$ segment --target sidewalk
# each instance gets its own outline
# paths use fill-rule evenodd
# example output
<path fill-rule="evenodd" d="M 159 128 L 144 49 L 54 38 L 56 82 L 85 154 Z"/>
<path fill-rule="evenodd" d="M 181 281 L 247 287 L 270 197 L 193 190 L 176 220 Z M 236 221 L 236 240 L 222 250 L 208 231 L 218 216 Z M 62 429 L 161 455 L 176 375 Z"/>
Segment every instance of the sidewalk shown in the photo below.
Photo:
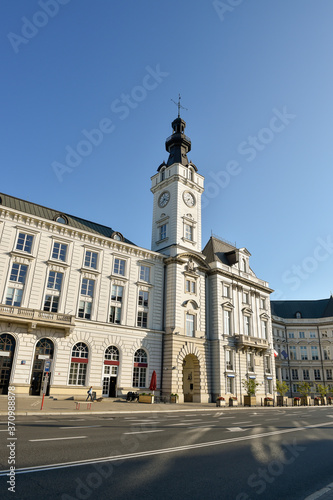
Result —
<path fill-rule="evenodd" d="M 106 398 L 101 401 L 97 401 L 92 403 L 81 400 L 78 401 L 74 400 L 54 399 L 51 397 L 45 397 L 42 410 L 41 411 L 42 396 L 17 396 L 15 399 L 15 416 L 23 415 L 27 416 L 32 415 L 61 415 L 89 413 L 100 414 L 137 412 L 145 413 L 179 411 L 189 412 L 192 411 L 222 411 L 250 409 L 250 407 L 246 407 L 240 406 L 236 407 L 221 407 L 217 408 L 215 403 L 180 403 L 176 404 L 164 403 L 145 404 L 136 402 L 126 402 L 126 400 L 119 398 Z M 9 401 L 7 396 L 1 394 L 0 399 L 0 416 L 8 416 L 8 410 Z M 251 409 L 255 411 L 259 410 L 270 411 L 271 407 L 253 406 Z M 303 408 L 305 407 L 273 407 L 276 409 L 290 409 Z"/>

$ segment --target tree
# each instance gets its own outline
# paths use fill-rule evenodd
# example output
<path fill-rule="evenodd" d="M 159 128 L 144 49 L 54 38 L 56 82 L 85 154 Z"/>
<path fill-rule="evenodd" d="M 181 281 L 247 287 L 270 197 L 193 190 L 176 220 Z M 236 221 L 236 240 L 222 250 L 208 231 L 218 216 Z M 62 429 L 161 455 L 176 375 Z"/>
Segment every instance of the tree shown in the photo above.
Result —
<path fill-rule="evenodd" d="M 285 381 L 281 382 L 277 380 L 276 383 L 276 389 L 280 394 L 283 398 L 288 391 L 289 391 L 289 387 L 287 383 Z"/>
<path fill-rule="evenodd" d="M 257 383 L 255 379 L 244 379 L 242 383 L 244 388 L 246 391 L 248 396 L 255 396 L 256 390 L 259 383 Z"/>
<path fill-rule="evenodd" d="M 329 387 L 326 386 L 321 384 L 317 384 L 317 390 L 321 396 L 323 399 L 329 391 Z"/>
<path fill-rule="evenodd" d="M 311 388 L 311 386 L 309 383 L 305 382 L 302 382 L 298 384 L 298 390 L 302 397 L 307 397 L 310 392 Z"/>

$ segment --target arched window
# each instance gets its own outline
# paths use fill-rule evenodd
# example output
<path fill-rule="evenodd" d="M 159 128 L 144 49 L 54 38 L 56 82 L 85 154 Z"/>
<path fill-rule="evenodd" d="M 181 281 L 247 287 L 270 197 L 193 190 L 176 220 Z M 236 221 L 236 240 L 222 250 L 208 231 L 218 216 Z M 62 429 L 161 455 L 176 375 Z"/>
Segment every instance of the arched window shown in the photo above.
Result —
<path fill-rule="evenodd" d="M 86 379 L 88 360 L 88 355 L 89 353 L 87 345 L 81 342 L 79 342 L 73 346 L 72 353 L 70 369 L 69 380 L 69 385 L 85 385 Z"/>
<path fill-rule="evenodd" d="M 117 347 L 113 346 L 109 346 L 105 351 L 105 360 L 112 361 L 118 361 L 119 363 L 119 351 Z"/>
<path fill-rule="evenodd" d="M 133 379 L 133 387 L 146 387 L 146 377 L 148 364 L 147 361 L 147 354 L 144 349 L 140 349 L 135 352 L 134 358 Z"/>

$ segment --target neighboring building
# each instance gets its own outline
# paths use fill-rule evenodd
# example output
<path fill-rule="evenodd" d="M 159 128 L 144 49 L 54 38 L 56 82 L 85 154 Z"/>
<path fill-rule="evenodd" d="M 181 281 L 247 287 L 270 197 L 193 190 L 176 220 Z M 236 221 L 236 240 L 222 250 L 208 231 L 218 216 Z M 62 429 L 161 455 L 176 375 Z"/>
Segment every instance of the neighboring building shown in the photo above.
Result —
<path fill-rule="evenodd" d="M 271 304 L 273 333 L 275 349 L 278 355 L 275 360 L 277 380 L 284 381 L 290 386 L 289 397 L 298 396 L 298 382 L 310 382 L 312 395 L 317 392 L 316 386 L 320 384 L 333 387 L 333 296 L 328 299 L 308 301 L 272 301 Z"/>
<path fill-rule="evenodd" d="M 244 248 L 238 249 L 213 235 L 202 251 L 201 246 L 201 198 L 204 188 L 204 180 L 196 166 L 187 159 L 192 141 L 184 134 L 186 123 L 179 117 L 172 122 L 173 133 L 166 141 L 168 161 L 162 164 L 152 178 L 151 190 L 153 195 L 152 250 L 140 248 L 110 228 L 6 195 L 1 195 L 0 226 L 0 392 L 5 393 L 9 384 L 15 385 L 17 394 L 39 394 L 43 385 L 48 383 L 48 394 L 61 396 L 84 395 L 88 386 L 93 386 L 98 395 L 108 396 L 123 395 L 131 390 L 148 388 L 153 370 L 157 372 L 157 389 L 167 396 L 177 392 L 180 401 L 209 402 L 221 395 L 243 397 L 242 380 L 254 377 L 258 383 L 258 396 L 273 395 L 275 377 L 269 296 L 271 292 L 267 283 L 257 278 L 249 266 L 250 253 Z"/>

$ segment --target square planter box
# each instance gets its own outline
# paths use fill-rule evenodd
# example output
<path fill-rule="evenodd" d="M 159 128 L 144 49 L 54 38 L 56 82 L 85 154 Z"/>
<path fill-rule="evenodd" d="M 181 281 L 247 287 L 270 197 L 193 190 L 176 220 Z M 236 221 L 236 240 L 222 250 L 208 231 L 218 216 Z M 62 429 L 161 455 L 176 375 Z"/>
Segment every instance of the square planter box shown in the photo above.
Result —
<path fill-rule="evenodd" d="M 154 395 L 139 395 L 139 403 L 146 403 L 150 404 L 154 403 Z"/>
<path fill-rule="evenodd" d="M 296 406 L 300 406 L 301 401 L 299 400 L 295 400 L 294 398 L 293 403 L 293 405 Z"/>
<path fill-rule="evenodd" d="M 217 400 L 216 402 L 216 406 L 219 407 L 226 406 L 226 401 L 224 400 Z"/>
<path fill-rule="evenodd" d="M 301 405 L 304 406 L 310 406 L 311 402 L 311 398 L 309 396 L 305 396 L 301 398 Z"/>
<path fill-rule="evenodd" d="M 273 406 L 274 401 L 270 400 L 264 400 L 264 406 Z"/>
<path fill-rule="evenodd" d="M 229 399 L 229 406 L 235 407 L 238 406 L 238 401 L 236 400 Z"/>
<path fill-rule="evenodd" d="M 323 404 L 322 403 L 321 399 L 314 399 L 314 404 L 315 406 L 319 406 Z"/>
<path fill-rule="evenodd" d="M 257 402 L 256 400 L 256 396 L 244 396 L 244 406 L 256 406 Z"/>
<path fill-rule="evenodd" d="M 178 403 L 178 397 L 176 396 L 170 396 L 170 402 L 171 404 L 175 404 Z"/>
<path fill-rule="evenodd" d="M 288 402 L 288 398 L 287 398 L 283 396 L 277 396 L 277 406 L 287 406 Z"/>

